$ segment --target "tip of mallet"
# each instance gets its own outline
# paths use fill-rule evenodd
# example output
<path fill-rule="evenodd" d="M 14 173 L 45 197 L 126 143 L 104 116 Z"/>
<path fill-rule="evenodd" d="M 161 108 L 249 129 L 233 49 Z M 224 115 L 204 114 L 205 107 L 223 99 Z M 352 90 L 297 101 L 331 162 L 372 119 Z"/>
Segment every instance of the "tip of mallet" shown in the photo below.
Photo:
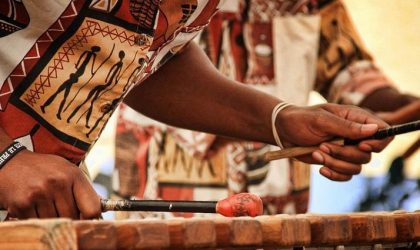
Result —
<path fill-rule="evenodd" d="M 260 197 L 256 195 L 248 193 L 240 193 L 219 201 L 216 207 L 216 212 L 227 217 L 231 217 L 248 216 L 254 217 L 263 214 L 263 205 L 262 201 Z"/>

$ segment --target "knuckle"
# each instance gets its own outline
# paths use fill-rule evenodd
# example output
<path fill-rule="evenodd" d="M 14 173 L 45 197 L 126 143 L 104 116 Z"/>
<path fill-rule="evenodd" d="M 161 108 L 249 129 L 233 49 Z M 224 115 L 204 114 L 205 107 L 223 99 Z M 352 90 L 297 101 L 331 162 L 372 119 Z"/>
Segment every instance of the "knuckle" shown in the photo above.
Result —
<path fill-rule="evenodd" d="M 354 109 L 354 107 L 349 105 L 343 105 L 341 109 L 340 107 L 337 111 L 337 114 L 341 117 L 346 117 L 348 116 L 350 111 Z"/>
<path fill-rule="evenodd" d="M 334 157 L 335 158 L 341 156 L 342 156 L 343 153 L 341 147 L 330 147 L 330 156 Z"/>
<path fill-rule="evenodd" d="M 342 180 L 342 176 L 336 173 L 333 173 L 331 176 L 331 180 L 336 181 L 341 181 Z"/>
<path fill-rule="evenodd" d="M 83 217 L 86 219 L 92 219 L 99 218 L 101 214 L 101 210 L 99 209 L 93 209 L 83 212 Z"/>
<path fill-rule="evenodd" d="M 315 115 L 313 118 L 313 124 L 315 128 L 323 128 L 323 127 L 325 124 L 325 120 L 326 120 L 325 116 L 321 114 Z"/>
<path fill-rule="evenodd" d="M 99 196 L 97 200 L 97 201 L 91 203 L 89 207 L 83 211 L 81 211 L 84 218 L 87 219 L 92 219 L 99 218 L 101 215 L 101 204 L 99 198 Z"/>
<path fill-rule="evenodd" d="M 361 157 L 360 158 L 360 164 L 365 164 L 370 162 L 371 158 L 371 154 L 365 154 Z"/>
<path fill-rule="evenodd" d="M 56 164 L 54 165 L 60 166 L 60 169 L 73 169 L 70 167 L 73 167 L 73 164 L 64 158 L 61 157 L 56 155 L 51 155 L 51 162 L 53 162 Z"/>
<path fill-rule="evenodd" d="M 371 161 L 372 157 L 372 155 L 371 154 L 367 154 L 366 158 L 364 163 L 369 163 Z"/>
<path fill-rule="evenodd" d="M 361 165 L 357 165 L 355 168 L 354 173 L 355 174 L 357 175 L 361 173 L 362 169 L 362 166 Z"/>
<path fill-rule="evenodd" d="M 331 157 L 330 155 L 324 155 L 324 164 L 323 162 L 324 166 L 325 166 L 331 169 L 335 169 L 337 167 L 335 162 L 335 157 Z"/>
<path fill-rule="evenodd" d="M 45 199 L 46 197 L 47 192 L 46 185 L 44 184 L 42 185 L 37 185 L 32 187 L 31 192 L 30 191 L 27 195 L 27 199 L 26 200 L 30 201 L 28 202 L 33 202 L 38 200 Z"/>
<path fill-rule="evenodd" d="M 380 145 L 372 145 L 372 151 L 376 153 L 378 153 L 382 151 L 383 147 Z"/>
<path fill-rule="evenodd" d="M 346 128 L 348 128 L 351 132 L 355 133 L 359 133 L 361 130 L 361 126 L 360 126 L 356 123 L 346 120 L 345 124 Z"/>
<path fill-rule="evenodd" d="M 66 175 L 61 174 L 57 174 L 59 175 L 49 177 L 46 181 L 48 187 L 61 190 L 65 187 L 67 182 L 67 178 Z"/>
<path fill-rule="evenodd" d="M 9 208 L 11 213 L 16 214 L 23 210 L 26 210 L 31 207 L 31 201 L 30 201 L 27 199 L 17 199 L 11 204 L 10 204 Z"/>

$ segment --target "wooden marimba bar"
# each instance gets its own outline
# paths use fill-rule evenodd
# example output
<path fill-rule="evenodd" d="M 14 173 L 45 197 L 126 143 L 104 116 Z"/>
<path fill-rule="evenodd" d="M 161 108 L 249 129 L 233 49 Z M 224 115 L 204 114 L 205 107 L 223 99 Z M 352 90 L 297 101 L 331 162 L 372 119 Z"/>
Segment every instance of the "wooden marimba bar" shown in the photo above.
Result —
<path fill-rule="evenodd" d="M 381 212 L 332 215 L 318 215 L 314 214 L 262 216 L 254 218 L 243 217 L 239 218 L 203 218 L 160 220 L 104 221 L 73 221 L 65 219 L 47 220 L 32 220 L 0 223 L 0 249 L 159 249 L 233 249 L 237 248 L 244 249 L 313 248 L 350 249 L 390 249 L 397 248 L 420 249 L 420 212 L 398 212 Z"/>

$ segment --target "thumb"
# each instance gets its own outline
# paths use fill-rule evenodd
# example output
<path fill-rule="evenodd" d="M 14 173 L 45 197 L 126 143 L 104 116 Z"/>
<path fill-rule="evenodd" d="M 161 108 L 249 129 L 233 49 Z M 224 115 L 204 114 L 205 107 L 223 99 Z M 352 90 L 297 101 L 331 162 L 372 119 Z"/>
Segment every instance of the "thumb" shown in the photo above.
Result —
<path fill-rule="evenodd" d="M 91 184 L 83 174 L 81 174 L 76 177 L 73 187 L 73 194 L 82 219 L 95 219 L 100 217 L 101 213 L 101 207 L 100 198 L 93 188 Z"/>
<path fill-rule="evenodd" d="M 324 127 L 326 132 L 331 136 L 337 136 L 352 139 L 359 139 L 370 136 L 377 132 L 379 127 L 378 124 L 371 123 L 369 124 L 365 124 L 354 121 L 348 120 L 331 114 L 330 120 L 326 123 Z"/>

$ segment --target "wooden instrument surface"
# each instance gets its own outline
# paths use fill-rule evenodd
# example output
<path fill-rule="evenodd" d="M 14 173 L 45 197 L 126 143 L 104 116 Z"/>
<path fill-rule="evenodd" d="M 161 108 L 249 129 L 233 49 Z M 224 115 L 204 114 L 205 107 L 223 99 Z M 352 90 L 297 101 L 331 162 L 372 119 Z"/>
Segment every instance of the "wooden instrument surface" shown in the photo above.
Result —
<path fill-rule="evenodd" d="M 399 247 L 420 247 L 420 212 L 411 212 L 397 211 L 395 212 L 380 212 L 327 215 L 312 214 L 261 216 L 254 218 L 247 217 L 233 218 L 202 218 L 162 220 L 152 219 L 133 221 L 73 221 L 66 219 L 36 220 L 16 221 L 0 223 L 0 249 L 149 249 L 236 249 L 274 248 L 311 247 L 335 248 L 340 245 L 340 249 L 355 248 L 377 249 Z"/>

